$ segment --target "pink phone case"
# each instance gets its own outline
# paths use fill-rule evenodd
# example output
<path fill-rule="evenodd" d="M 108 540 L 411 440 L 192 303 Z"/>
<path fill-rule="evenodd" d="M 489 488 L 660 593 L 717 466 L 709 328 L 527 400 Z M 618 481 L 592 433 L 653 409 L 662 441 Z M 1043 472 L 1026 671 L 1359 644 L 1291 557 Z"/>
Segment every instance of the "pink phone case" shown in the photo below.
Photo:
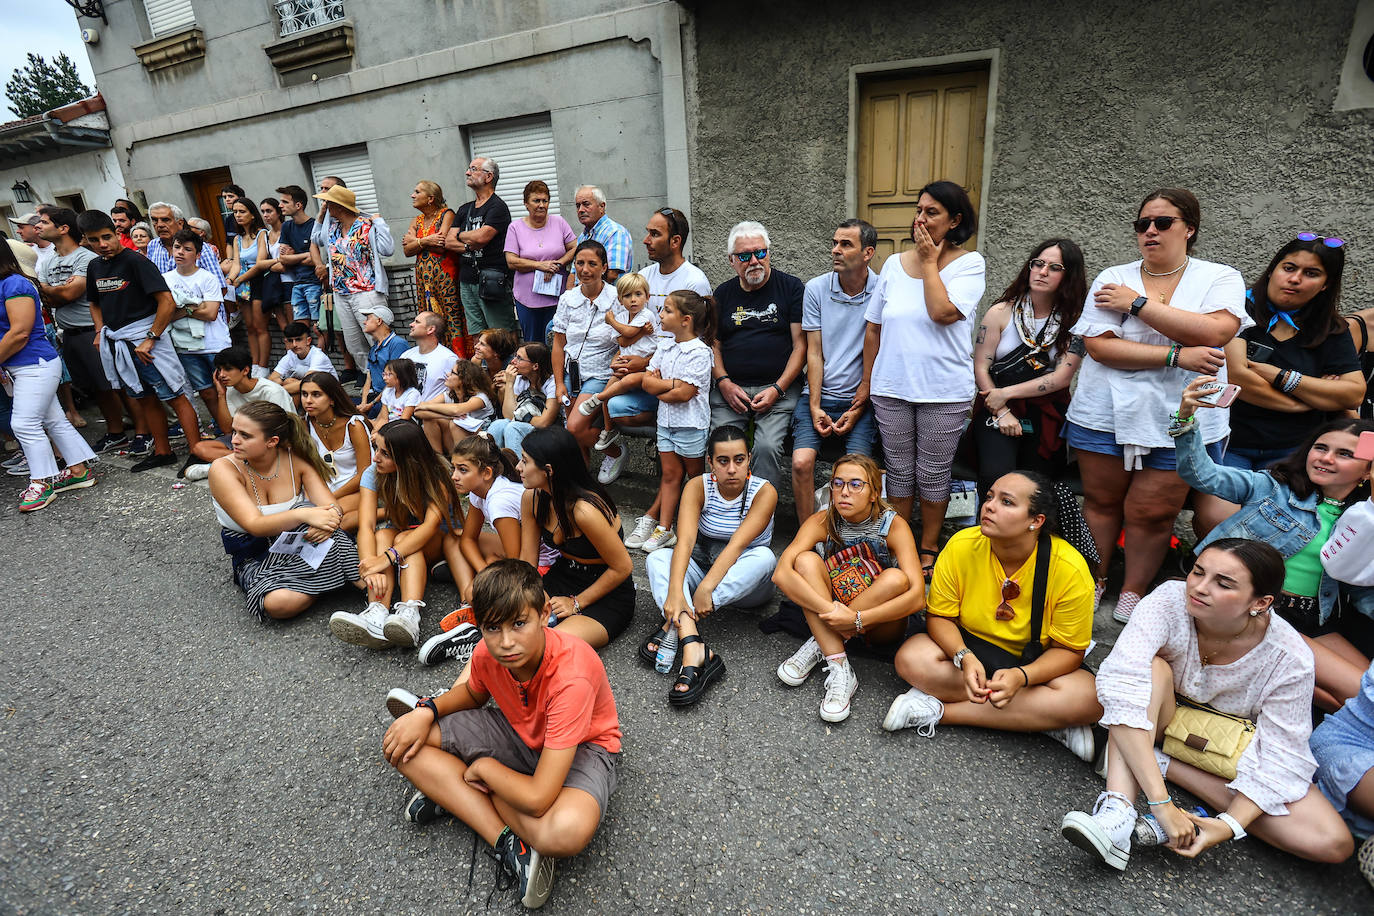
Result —
<path fill-rule="evenodd" d="M 1374 461 L 1374 432 L 1367 431 L 1360 434 L 1355 454 L 1356 459 Z"/>

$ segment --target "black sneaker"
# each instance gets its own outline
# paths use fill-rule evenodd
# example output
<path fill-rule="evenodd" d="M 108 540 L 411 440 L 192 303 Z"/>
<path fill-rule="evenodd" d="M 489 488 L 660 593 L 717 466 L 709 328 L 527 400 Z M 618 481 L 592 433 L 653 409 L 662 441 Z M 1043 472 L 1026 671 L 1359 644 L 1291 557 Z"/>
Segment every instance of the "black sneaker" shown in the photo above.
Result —
<path fill-rule="evenodd" d="M 174 440 L 185 439 L 185 432 L 181 423 L 178 421 L 170 424 L 168 428 L 168 434 L 169 438 Z"/>
<path fill-rule="evenodd" d="M 114 449 L 123 448 L 129 445 L 131 441 L 127 433 L 122 432 L 120 433 L 107 433 L 99 438 L 92 446 L 93 450 L 99 454 Z"/>
<path fill-rule="evenodd" d="M 138 473 L 156 468 L 176 465 L 178 458 L 173 452 L 168 454 L 151 454 L 134 464 L 130 469 L 132 473 Z"/>
<path fill-rule="evenodd" d="M 514 883 L 520 895 L 521 902 L 526 908 L 537 909 L 546 902 L 551 893 L 554 877 L 554 860 L 542 856 L 507 828 L 498 840 L 496 852 L 498 862 L 507 875 L 514 879 Z"/>
<path fill-rule="evenodd" d="M 431 800 L 420 791 L 416 791 L 408 801 L 404 811 L 405 820 L 420 825 L 425 825 L 441 819 L 452 818 L 451 814 Z"/>
<path fill-rule="evenodd" d="M 467 665 L 476 646 L 482 639 L 481 633 L 473 624 L 463 623 L 451 630 L 437 634 L 426 641 L 419 651 L 419 659 L 423 665 L 432 665 L 451 660 L 458 662 L 460 666 Z"/>
<path fill-rule="evenodd" d="M 135 435 L 130 444 L 126 454 L 130 457 L 139 458 L 143 458 L 152 454 L 153 448 L 153 442 L 150 435 Z"/>

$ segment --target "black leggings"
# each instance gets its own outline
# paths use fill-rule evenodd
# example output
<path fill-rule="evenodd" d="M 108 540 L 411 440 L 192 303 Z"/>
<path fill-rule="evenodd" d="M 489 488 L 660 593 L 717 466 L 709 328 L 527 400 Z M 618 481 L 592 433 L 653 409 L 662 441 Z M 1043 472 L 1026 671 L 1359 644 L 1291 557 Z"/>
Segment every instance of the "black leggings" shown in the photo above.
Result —
<path fill-rule="evenodd" d="M 599 623 L 608 633 L 608 642 L 615 640 L 631 623 L 635 607 L 635 589 L 632 577 L 628 577 L 604 597 L 582 609 L 582 615 Z M 587 588 L 603 574 L 607 567 L 603 564 L 590 565 L 577 562 L 561 555 L 543 578 L 544 591 L 551 597 L 574 596 Z"/>

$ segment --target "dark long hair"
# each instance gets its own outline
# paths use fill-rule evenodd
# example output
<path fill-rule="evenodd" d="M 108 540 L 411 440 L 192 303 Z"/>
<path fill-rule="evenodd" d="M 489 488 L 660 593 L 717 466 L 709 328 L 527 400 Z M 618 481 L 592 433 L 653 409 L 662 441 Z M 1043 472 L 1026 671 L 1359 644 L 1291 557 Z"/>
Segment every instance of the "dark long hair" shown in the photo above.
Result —
<path fill-rule="evenodd" d="M 1304 442 L 1294 449 L 1289 455 L 1270 466 L 1268 473 L 1278 482 L 1286 486 L 1300 499 L 1306 499 L 1317 491 L 1317 486 L 1308 476 L 1306 467 L 1308 454 L 1317 441 L 1322 436 L 1332 432 L 1344 432 L 1358 436 L 1363 433 L 1374 431 L 1374 420 L 1343 417 L 1331 420 L 1317 427 Z M 1342 503 L 1344 508 L 1370 496 L 1370 484 L 1368 480 L 1355 487 Z"/>
<path fill-rule="evenodd" d="M 533 391 L 537 392 L 541 391 L 544 384 L 553 377 L 551 351 L 549 347 L 542 342 L 526 341 L 517 349 L 525 349 L 527 358 L 534 366 L 533 372 L 527 377 Z"/>
<path fill-rule="evenodd" d="M 580 448 L 572 434 L 559 425 L 545 428 L 536 428 L 522 441 L 522 451 L 548 474 L 549 493 L 534 492 L 535 521 L 542 529 L 549 519 L 550 505 L 565 538 L 571 537 L 575 526 L 573 519 L 574 506 L 580 500 L 588 501 L 613 524 L 618 516 L 616 504 L 608 491 L 588 470 Z"/>
<path fill-rule="evenodd" d="M 1080 317 L 1087 293 L 1086 269 L 1082 251 L 1074 241 L 1066 238 L 1052 238 L 1042 242 L 1031 251 L 1017 276 L 996 301 L 1007 302 L 1012 306 L 1030 294 L 1030 261 L 1039 257 L 1050 247 L 1060 247 L 1061 261 L 1065 270 L 1054 296 L 1051 313 L 1059 317 L 1059 330 L 1052 345 L 1061 358 L 1067 351 L 1072 336 L 1071 330 Z"/>
<path fill-rule="evenodd" d="M 310 383 L 315 384 L 330 399 L 335 416 L 345 418 L 361 413 L 336 376 L 328 372 L 316 371 L 308 374 L 302 378 L 301 384 Z"/>
<path fill-rule="evenodd" d="M 1348 326 L 1338 310 L 1345 259 L 1344 247 L 1328 248 L 1320 238 L 1307 241 L 1295 238 L 1279 249 L 1250 290 L 1252 303 L 1251 313 L 1257 324 L 1266 327 L 1276 311 L 1271 305 L 1267 296 L 1268 283 L 1279 264 L 1292 253 L 1299 251 L 1310 252 L 1318 258 L 1327 275 L 1326 287 L 1300 308 L 1294 317 L 1299 329 L 1296 339 L 1302 348 L 1315 348 L 1321 346 L 1331 334 L 1348 334 Z"/>
<path fill-rule="evenodd" d="M 378 435 L 386 444 L 396 469 L 392 474 L 377 474 L 377 496 L 387 511 L 387 518 L 399 529 L 404 529 L 408 517 L 423 520 L 430 505 L 437 506 L 452 528 L 454 523 L 453 508 L 458 502 L 446 461 L 435 453 L 418 424 L 408 420 L 394 420 L 380 427 Z"/>
<path fill-rule="evenodd" d="M 241 197 L 229 206 L 232 215 L 233 208 L 241 203 L 249 211 L 252 216 L 252 221 L 248 231 L 255 235 L 259 232 L 264 231 L 266 227 L 257 208 L 251 200 L 245 197 Z M 236 216 L 234 219 L 235 226 L 239 225 Z"/>

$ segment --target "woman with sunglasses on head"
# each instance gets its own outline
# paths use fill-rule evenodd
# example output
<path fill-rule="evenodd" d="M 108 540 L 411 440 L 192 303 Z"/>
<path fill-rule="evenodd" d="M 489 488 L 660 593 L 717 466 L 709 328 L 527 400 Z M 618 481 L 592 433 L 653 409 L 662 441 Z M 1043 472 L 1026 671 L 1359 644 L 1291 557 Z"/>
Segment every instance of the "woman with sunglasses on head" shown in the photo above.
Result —
<path fill-rule="evenodd" d="M 1101 715 L 1092 674 L 1081 666 L 1092 637 L 1094 579 L 1077 546 L 1060 535 L 1060 518 L 1073 519 L 1072 534 L 1091 553 L 1090 542 L 1077 515 L 1077 503 L 1067 490 L 1058 491 L 1047 477 L 1031 472 L 1012 472 L 994 481 L 982 507 L 979 525 L 956 533 L 943 548 L 930 588 L 926 610 L 927 632 L 912 636 L 898 652 L 895 668 L 912 689 L 894 700 L 882 725 L 888 732 L 913 727 L 924 737 L 933 737 L 937 723 L 1048 734 L 1086 762 L 1093 760 L 1094 747 L 1091 727 Z"/>
<path fill-rule="evenodd" d="M 1127 868 L 1133 845 L 1166 845 L 1176 854 L 1191 858 L 1220 843 L 1242 839 L 1249 833 L 1277 848 L 1312 861 L 1334 863 L 1349 858 L 1354 845 L 1338 814 L 1312 783 L 1315 763 L 1308 747 L 1311 725 L 1312 657 L 1299 636 L 1283 619 L 1268 613 L 1285 577 L 1282 557 L 1268 544 L 1237 538 L 1218 539 L 1201 551 L 1186 580 L 1165 582 L 1142 601 L 1097 674 L 1097 694 L 1105 712 L 1100 723 L 1110 731 L 1105 765 L 1106 785 L 1091 813 L 1073 810 L 1062 819 L 1064 837 L 1118 871 Z M 1198 815 L 1175 803 L 1164 784 L 1166 779 L 1202 801 L 1216 816 Z M 1152 818 L 1139 820 L 1136 803 L 1143 792 Z M 1244 745 L 1234 737 L 1241 722 L 1251 738 Z"/>
<path fill-rule="evenodd" d="M 1100 601 L 1113 549 L 1125 527 L 1125 577 L 1113 616 L 1124 623 L 1157 572 L 1167 551 L 1174 523 L 1188 495 L 1188 486 L 1178 475 L 1172 440 L 1167 434 L 1168 418 L 1185 384 L 1198 373 L 1215 374 L 1225 383 L 1225 345 L 1252 322 L 1244 307 L 1244 282 L 1235 268 L 1191 257 L 1201 221 L 1200 205 L 1191 191 L 1164 187 L 1145 196 L 1133 225 L 1142 259 L 1103 270 L 1093 283 L 1081 317 L 1071 331 L 1083 338 L 1088 352 L 1068 413 L 1065 438 L 1079 460 L 1085 495 L 1084 512 L 1100 557 L 1095 594 Z M 1203 421 L 1202 440 L 1219 460 L 1228 430 L 1225 410 L 1210 412 Z"/>
<path fill-rule="evenodd" d="M 1034 470 L 1057 478 L 1067 465 L 1062 429 L 1070 397 L 1069 386 L 1086 353 L 1081 339 L 1070 333 L 1081 313 L 1086 292 L 1084 261 L 1079 245 L 1068 239 L 1050 239 L 1039 244 L 1010 286 L 984 316 L 975 339 L 974 372 L 979 391 L 970 431 L 977 450 L 979 491 L 987 492 L 993 481 L 1016 469 Z"/>
<path fill-rule="evenodd" d="M 1371 461 L 1354 457 L 1361 432 L 1374 432 L 1374 421 L 1340 418 L 1318 425 L 1290 454 L 1261 472 L 1219 465 L 1200 444 L 1198 409 L 1213 406 L 1202 398 L 1214 380 L 1204 375 L 1190 383 L 1183 391 L 1181 403 L 1168 432 L 1176 439 L 1180 476 L 1196 490 L 1242 507 L 1215 526 L 1199 544 L 1199 550 L 1221 537 L 1245 537 L 1270 543 L 1286 560 L 1282 591 L 1276 595 L 1273 609 L 1304 636 L 1316 659 L 1316 704 L 1329 712 L 1358 692 L 1360 678 L 1369 661 L 1338 631 L 1339 584 L 1322 569 L 1321 554 L 1342 513 L 1370 494 Z"/>
<path fill-rule="evenodd" d="M 745 434 L 739 426 L 725 425 L 712 431 L 707 446 L 708 471 L 685 485 L 678 510 L 678 537 L 674 549 L 651 552 L 645 566 L 654 600 L 665 619 L 640 648 L 640 658 L 654 664 L 665 639 L 680 646 L 680 673 L 667 698 L 671 705 L 682 706 L 696 703 L 714 678 L 724 675 L 725 666 L 719 655 L 708 648 L 699 635 L 700 620 L 722 607 L 755 607 L 768 602 L 774 596 L 772 578 L 777 562 L 770 546 L 778 494 L 770 482 L 750 475 L 750 459 Z"/>
<path fill-rule="evenodd" d="M 1359 407 L 1365 387 L 1355 346 L 1338 311 L 1345 252 L 1340 239 L 1319 237 L 1306 231 L 1280 248 L 1246 295 L 1248 312 L 1255 323 L 1225 346 L 1228 380 L 1242 389 L 1230 409 L 1231 434 L 1221 464 L 1246 470 L 1259 470 L 1287 456 L 1318 424 Z M 1240 507 L 1212 495 L 1194 494 L 1194 528 L 1201 537 Z"/>
<path fill-rule="evenodd" d="M 801 607 L 812 636 L 776 670 L 779 679 L 789 686 L 801 686 L 819 663 L 826 662 L 827 676 L 819 715 L 827 723 L 846 720 L 859 682 L 847 658 L 846 641 L 858 637 L 871 645 L 892 644 L 905 637 L 907 618 L 925 608 L 925 590 L 916 541 L 909 525 L 882 496 L 883 474 L 871 457 L 850 453 L 834 463 L 829 506 L 807 518 L 778 561 L 773 581 L 786 597 Z"/>

